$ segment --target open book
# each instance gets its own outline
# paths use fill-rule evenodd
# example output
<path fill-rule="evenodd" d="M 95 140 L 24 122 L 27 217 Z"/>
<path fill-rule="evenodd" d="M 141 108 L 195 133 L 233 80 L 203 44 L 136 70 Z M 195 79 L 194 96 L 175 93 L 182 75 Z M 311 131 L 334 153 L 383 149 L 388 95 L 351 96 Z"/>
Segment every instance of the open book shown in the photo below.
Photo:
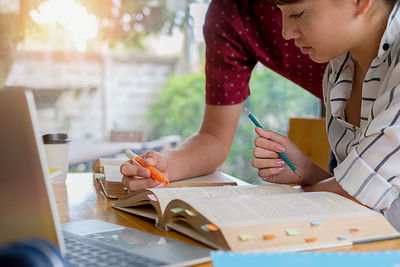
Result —
<path fill-rule="evenodd" d="M 118 198 L 123 196 L 127 194 L 127 189 L 123 186 L 122 181 L 122 175 L 120 172 L 120 166 L 128 159 L 100 158 L 95 161 L 92 166 L 92 170 L 100 185 L 105 195 L 109 198 Z M 228 175 L 217 171 L 213 173 L 208 175 L 172 182 L 166 187 L 198 187 L 213 186 L 234 185 L 238 184 Z"/>
<path fill-rule="evenodd" d="M 294 251 L 350 245 L 354 242 L 364 242 L 395 237 L 399 234 L 382 215 L 341 196 L 326 192 L 299 192 L 290 186 L 284 185 L 243 185 L 245 186 L 182 188 L 156 188 L 140 190 L 121 198 L 115 203 L 114 207 L 123 211 L 155 220 L 156 225 L 163 230 L 174 230 L 197 240 L 213 248 L 225 250 L 242 251 Z"/>

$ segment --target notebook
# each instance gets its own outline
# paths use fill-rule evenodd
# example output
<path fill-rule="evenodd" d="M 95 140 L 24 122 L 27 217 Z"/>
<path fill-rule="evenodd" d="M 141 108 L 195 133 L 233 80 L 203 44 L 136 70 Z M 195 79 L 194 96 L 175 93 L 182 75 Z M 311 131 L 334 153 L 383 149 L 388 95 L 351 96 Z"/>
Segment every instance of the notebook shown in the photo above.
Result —
<path fill-rule="evenodd" d="M 62 225 L 59 222 L 54 197 L 47 178 L 47 169 L 42 141 L 39 135 L 39 130 L 32 92 L 18 88 L 0 89 L 0 211 L 2 215 L 0 222 L 1 233 L 0 238 L 0 246 L 31 238 L 41 238 L 49 241 L 59 247 L 72 266 L 128 265 L 133 266 L 184 266 L 210 261 L 210 250 L 171 239 L 142 232 L 129 228 L 96 220 L 91 220 L 66 223 Z"/>

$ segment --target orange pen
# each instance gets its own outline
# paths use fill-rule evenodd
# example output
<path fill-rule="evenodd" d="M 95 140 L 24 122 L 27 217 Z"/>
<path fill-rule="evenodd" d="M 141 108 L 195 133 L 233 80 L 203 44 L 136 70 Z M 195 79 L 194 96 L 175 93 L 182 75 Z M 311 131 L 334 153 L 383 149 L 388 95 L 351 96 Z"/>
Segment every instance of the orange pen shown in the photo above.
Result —
<path fill-rule="evenodd" d="M 167 185 L 169 184 L 169 182 L 165 177 L 162 172 L 161 172 L 152 166 L 146 166 L 143 159 L 141 157 L 130 150 L 126 150 L 126 156 L 135 163 L 141 166 L 146 168 L 150 171 L 151 175 L 152 178 L 157 181 L 163 183 Z"/>

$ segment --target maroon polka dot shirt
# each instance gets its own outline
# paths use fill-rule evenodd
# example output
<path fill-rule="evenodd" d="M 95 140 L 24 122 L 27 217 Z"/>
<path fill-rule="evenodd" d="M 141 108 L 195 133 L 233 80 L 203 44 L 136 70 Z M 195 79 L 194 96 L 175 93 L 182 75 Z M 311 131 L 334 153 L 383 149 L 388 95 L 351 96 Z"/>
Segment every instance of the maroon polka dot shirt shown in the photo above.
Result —
<path fill-rule="evenodd" d="M 204 26 L 204 33 L 206 45 L 206 103 L 213 105 L 227 105 L 241 103 L 250 95 L 249 82 L 252 70 L 258 61 L 262 64 L 304 88 L 317 97 L 322 98 L 322 79 L 326 64 L 319 64 L 312 61 L 308 55 L 303 55 L 294 44 L 293 40 L 289 41 L 284 40 L 281 34 L 282 24 L 280 11 L 266 0 L 212 0 L 208 10 Z"/>

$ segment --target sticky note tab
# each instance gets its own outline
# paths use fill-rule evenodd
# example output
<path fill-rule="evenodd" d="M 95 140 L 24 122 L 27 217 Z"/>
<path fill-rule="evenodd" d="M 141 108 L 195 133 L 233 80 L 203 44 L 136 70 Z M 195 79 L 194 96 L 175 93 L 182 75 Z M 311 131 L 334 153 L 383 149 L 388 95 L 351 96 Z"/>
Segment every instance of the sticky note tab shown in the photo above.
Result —
<path fill-rule="evenodd" d="M 238 237 L 240 241 L 245 241 L 250 240 L 254 238 L 252 235 L 248 234 L 240 234 Z"/>
<path fill-rule="evenodd" d="M 299 235 L 299 233 L 297 229 L 286 229 L 285 231 L 288 236 L 292 236 Z"/>
<path fill-rule="evenodd" d="M 359 229 L 357 228 L 352 228 L 348 230 L 351 232 L 359 232 Z"/>
<path fill-rule="evenodd" d="M 150 200 L 154 201 L 158 201 L 157 197 L 153 194 L 148 194 L 150 195 L 147 195 Z"/>
<path fill-rule="evenodd" d="M 314 237 L 307 237 L 309 238 L 305 238 L 305 242 L 307 243 L 311 243 L 316 241 L 318 239 Z"/>
<path fill-rule="evenodd" d="M 50 174 L 56 172 L 60 170 L 60 168 L 48 168 L 48 170 Z"/>
<path fill-rule="evenodd" d="M 196 216 L 196 215 L 193 211 L 186 209 L 185 208 L 185 212 L 189 215 L 192 216 Z"/>
<path fill-rule="evenodd" d="M 104 177 L 105 179 L 104 174 L 99 173 L 95 173 L 94 176 L 95 179 L 104 179 Z"/>
<path fill-rule="evenodd" d="M 269 240 L 277 238 L 276 237 L 276 235 L 272 234 L 266 234 L 264 235 L 263 236 L 264 241 L 265 240 Z"/>
<path fill-rule="evenodd" d="M 207 226 L 208 225 L 205 225 L 201 226 L 201 229 L 207 232 L 211 231 L 210 230 Z"/>
<path fill-rule="evenodd" d="M 316 221 L 310 223 L 312 227 L 313 226 L 318 226 L 322 224 L 322 222 Z"/>
<path fill-rule="evenodd" d="M 340 240 L 345 240 L 349 239 L 349 236 L 345 235 L 344 235 L 337 236 L 337 239 Z"/>
<path fill-rule="evenodd" d="M 206 224 L 202 226 L 201 225 L 201 229 L 207 232 L 212 231 L 218 231 L 219 229 L 218 227 L 213 224 Z"/>
<path fill-rule="evenodd" d="M 218 231 L 219 229 L 216 225 L 212 224 L 208 224 L 205 226 L 207 226 L 209 230 L 214 231 Z"/>
<path fill-rule="evenodd" d="M 182 208 L 174 208 L 170 210 L 174 213 L 179 213 L 185 210 Z"/>

